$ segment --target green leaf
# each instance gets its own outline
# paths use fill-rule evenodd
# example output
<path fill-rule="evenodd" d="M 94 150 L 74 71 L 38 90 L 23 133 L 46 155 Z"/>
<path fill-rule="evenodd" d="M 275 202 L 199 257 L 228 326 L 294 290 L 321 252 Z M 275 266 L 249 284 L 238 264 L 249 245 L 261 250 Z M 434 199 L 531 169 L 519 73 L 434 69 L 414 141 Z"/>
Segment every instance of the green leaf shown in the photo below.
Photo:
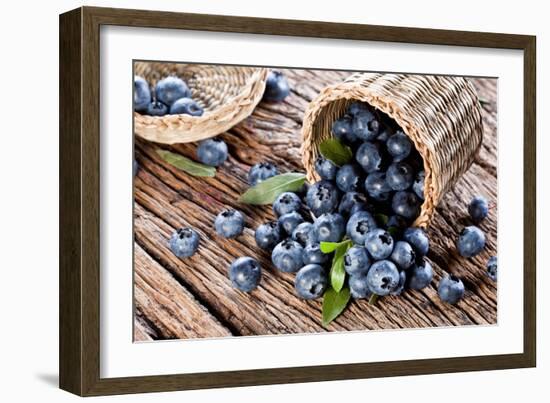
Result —
<path fill-rule="evenodd" d="M 335 255 L 330 272 L 330 277 L 331 285 L 334 290 L 338 292 L 341 290 L 344 284 L 346 274 L 344 266 L 344 256 L 342 255 L 337 257 Z"/>
<path fill-rule="evenodd" d="M 400 229 L 394 226 L 392 226 L 388 228 L 387 231 L 390 235 L 395 236 L 400 233 Z"/>
<path fill-rule="evenodd" d="M 369 299 L 368 303 L 370 304 L 368 305 L 375 305 L 379 297 L 377 294 L 372 294 Z"/>
<path fill-rule="evenodd" d="M 167 150 L 157 149 L 156 152 L 163 160 L 177 168 L 193 176 L 202 177 L 214 177 L 217 170 L 213 167 L 201 164 L 194 161 L 186 157 L 179 154 L 173 153 Z"/>
<path fill-rule="evenodd" d="M 320 249 L 323 253 L 328 254 L 333 252 L 340 246 L 346 244 L 351 245 L 351 241 L 349 240 L 344 240 L 346 241 L 338 242 L 323 242 L 325 241 L 320 242 Z"/>
<path fill-rule="evenodd" d="M 339 292 L 337 292 L 333 289 L 330 286 L 325 293 L 323 298 L 322 317 L 323 326 L 326 326 L 342 313 L 346 307 L 350 299 L 350 291 L 348 287 L 344 288 Z"/>
<path fill-rule="evenodd" d="M 347 251 L 351 246 L 351 241 L 344 241 L 339 244 L 335 251 L 330 272 L 330 278 L 332 287 L 335 291 L 340 292 L 344 284 L 345 280 L 346 274 L 344 266 L 344 256 Z"/>
<path fill-rule="evenodd" d="M 306 177 L 304 173 L 286 173 L 269 178 L 248 189 L 239 199 L 240 202 L 249 204 L 258 205 L 269 204 L 273 203 L 280 194 L 284 192 L 292 192 L 300 190 L 305 183 Z"/>
<path fill-rule="evenodd" d="M 345 164 L 350 161 L 353 155 L 351 149 L 347 146 L 341 143 L 338 139 L 334 138 L 330 138 L 325 140 L 320 144 L 319 148 L 322 156 L 331 161 L 336 165 L 341 166 Z"/>

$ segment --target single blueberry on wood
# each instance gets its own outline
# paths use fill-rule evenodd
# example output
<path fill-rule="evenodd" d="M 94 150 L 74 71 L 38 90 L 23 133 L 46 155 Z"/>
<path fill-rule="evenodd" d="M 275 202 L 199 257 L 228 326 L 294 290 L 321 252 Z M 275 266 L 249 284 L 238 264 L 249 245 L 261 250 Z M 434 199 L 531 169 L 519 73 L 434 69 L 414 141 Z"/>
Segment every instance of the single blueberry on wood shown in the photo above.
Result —
<path fill-rule="evenodd" d="M 300 269 L 297 274 L 295 280 L 295 289 L 299 297 L 307 300 L 319 298 L 323 295 L 328 285 L 328 276 L 324 269 L 319 265 L 313 264 L 309 264 Z"/>
<path fill-rule="evenodd" d="M 457 249 L 461 256 L 469 258 L 474 256 L 480 253 L 484 249 L 485 245 L 485 236 L 483 232 L 477 227 L 473 226 L 468 226 L 463 229 L 460 234 L 457 243 Z"/>
<path fill-rule="evenodd" d="M 190 228 L 181 228 L 174 232 L 170 240 L 170 249 L 176 256 L 180 258 L 184 258 L 192 256 L 197 250 L 199 245 L 200 240 L 200 236 L 194 229 Z"/>
<path fill-rule="evenodd" d="M 234 287 L 244 292 L 249 292 L 255 289 L 261 281 L 261 268 L 258 262 L 254 259 L 250 257 L 240 257 L 231 264 L 229 271 L 229 277 Z"/>
<path fill-rule="evenodd" d="M 228 156 L 228 149 L 226 143 L 222 140 L 218 138 L 212 138 L 201 141 L 197 149 L 197 156 L 200 162 L 206 165 L 213 166 L 219 166 L 225 162 Z"/>
<path fill-rule="evenodd" d="M 290 87 L 287 80 L 285 76 L 281 71 L 275 70 L 271 70 L 268 75 L 266 82 L 265 91 L 263 96 L 263 100 L 270 102 L 281 102 L 289 95 L 290 91 Z"/>
<path fill-rule="evenodd" d="M 477 196 L 473 198 L 468 207 L 468 211 L 471 218 L 473 222 L 477 224 L 484 220 L 487 217 L 489 208 L 487 200 L 481 196 Z"/>
<path fill-rule="evenodd" d="M 217 234 L 227 238 L 232 238 L 236 237 L 242 233 L 244 228 L 244 218 L 241 212 L 232 209 L 228 209 L 223 211 L 218 214 L 215 220 L 215 227 Z"/>
<path fill-rule="evenodd" d="M 498 264 L 496 256 L 491 256 L 488 261 L 487 264 L 487 274 L 493 281 L 497 281 Z"/>
<path fill-rule="evenodd" d="M 458 278 L 453 275 L 447 275 L 441 279 L 438 288 L 438 295 L 442 301 L 451 304 L 456 304 L 463 297 L 465 292 L 465 288 L 463 282 Z"/>

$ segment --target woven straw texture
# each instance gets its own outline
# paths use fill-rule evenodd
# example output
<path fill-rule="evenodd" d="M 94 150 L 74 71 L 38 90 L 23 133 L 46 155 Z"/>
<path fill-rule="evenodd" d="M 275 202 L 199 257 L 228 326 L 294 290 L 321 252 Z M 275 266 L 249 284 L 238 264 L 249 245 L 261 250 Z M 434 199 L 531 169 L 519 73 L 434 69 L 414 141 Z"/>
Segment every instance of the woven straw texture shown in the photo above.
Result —
<path fill-rule="evenodd" d="M 421 212 L 414 225 L 424 227 L 428 225 L 437 205 L 445 193 L 471 165 L 482 143 L 483 129 L 480 103 L 475 90 L 465 78 L 460 77 L 365 73 L 355 73 L 342 83 L 327 87 L 310 104 L 305 114 L 302 132 L 303 137 L 302 158 L 309 182 L 320 180 L 314 169 L 314 163 L 319 153 L 317 148 L 321 142 L 331 136 L 331 127 L 333 122 L 344 114 L 347 107 L 352 101 L 363 101 L 394 119 L 412 141 L 423 158 L 426 175 L 424 189 L 425 200 L 421 208 Z"/>
<path fill-rule="evenodd" d="M 183 114 L 179 115 L 167 115 L 159 117 L 143 115 L 134 111 L 134 130 L 136 134 L 150 141 L 169 144 L 193 142 L 208 138 L 213 137 L 229 129 L 250 115 L 263 96 L 268 70 L 261 68 L 215 65 L 208 65 L 144 62 L 135 62 L 135 74 L 141 76 L 146 79 L 153 89 L 157 81 L 165 77 L 173 75 L 180 77 L 186 82 L 192 93 L 192 98 L 204 108 L 204 115 L 197 117 Z"/>

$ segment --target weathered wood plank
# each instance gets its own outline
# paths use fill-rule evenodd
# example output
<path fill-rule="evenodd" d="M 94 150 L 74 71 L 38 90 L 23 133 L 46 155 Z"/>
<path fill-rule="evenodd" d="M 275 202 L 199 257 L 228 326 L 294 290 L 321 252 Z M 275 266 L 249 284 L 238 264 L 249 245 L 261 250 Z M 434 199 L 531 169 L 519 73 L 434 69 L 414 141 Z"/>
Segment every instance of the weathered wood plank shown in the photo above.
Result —
<path fill-rule="evenodd" d="M 230 336 L 231 332 L 217 320 L 184 288 L 162 267 L 143 250 L 140 246 L 136 244 L 134 254 L 134 295 L 136 307 L 160 332 L 157 338 L 167 339 L 196 338 L 204 335 L 204 329 L 209 329 L 208 337 L 217 337 Z M 137 319 L 138 332 L 145 331 L 143 324 Z"/>
<path fill-rule="evenodd" d="M 496 286 L 485 274 L 485 263 L 490 255 L 496 254 L 496 206 L 481 227 L 488 234 L 487 250 L 474 259 L 466 260 L 456 253 L 454 244 L 461 228 L 466 222 L 466 205 L 474 194 L 482 194 L 496 202 L 496 84 L 494 80 L 473 80 L 481 97 L 489 102 L 483 104 L 485 131 L 483 146 L 472 167 L 446 196 L 437 210 L 429 232 L 432 247 L 429 256 L 436 273 L 432 286 L 422 291 L 407 291 L 400 297 L 386 297 L 372 307 L 364 301 L 353 302 L 347 311 L 326 329 L 321 326 L 320 301 L 302 301 L 294 296 L 292 275 L 281 273 L 271 267 L 269 254 L 256 249 L 253 237 L 254 227 L 274 217 L 269 206 L 248 206 L 237 203 L 238 196 L 247 188 L 246 177 L 250 166 L 265 159 L 274 162 L 282 172 L 294 170 L 303 171 L 300 160 L 300 124 L 305 106 L 325 85 L 347 77 L 348 73 L 287 70 L 293 92 L 285 102 L 278 104 L 261 103 L 250 117 L 221 136 L 229 145 L 230 157 L 214 178 L 193 178 L 163 162 L 155 152 L 156 145 L 139 140 L 136 144 L 136 156 L 142 168 L 135 181 L 136 214 L 135 219 L 136 241 L 197 298 L 205 303 L 214 315 L 237 335 L 274 334 L 339 330 L 383 329 L 496 323 Z M 264 269 L 261 286 L 250 294 L 240 293 L 231 287 L 227 278 L 227 268 L 233 259 L 244 255 L 256 256 Z M 184 225 L 191 225 L 201 234 L 202 242 L 198 253 L 190 259 L 179 260 L 168 250 L 167 240 L 174 229 Z M 212 223 L 216 214 L 226 206 L 242 210 L 247 219 L 244 235 L 234 240 L 220 240 L 214 232 Z M 455 306 L 444 305 L 437 296 L 436 286 L 444 272 L 451 272 L 463 278 L 467 288 L 466 298 Z M 181 144 L 170 148 L 194 159 L 195 144 Z M 208 337 L 210 330 L 206 328 L 197 337 Z"/>
<path fill-rule="evenodd" d="M 134 320 L 134 342 L 148 341 L 152 341 L 159 338 L 158 334 L 155 329 L 154 330 L 146 320 L 142 312 L 138 309 L 136 309 Z"/>

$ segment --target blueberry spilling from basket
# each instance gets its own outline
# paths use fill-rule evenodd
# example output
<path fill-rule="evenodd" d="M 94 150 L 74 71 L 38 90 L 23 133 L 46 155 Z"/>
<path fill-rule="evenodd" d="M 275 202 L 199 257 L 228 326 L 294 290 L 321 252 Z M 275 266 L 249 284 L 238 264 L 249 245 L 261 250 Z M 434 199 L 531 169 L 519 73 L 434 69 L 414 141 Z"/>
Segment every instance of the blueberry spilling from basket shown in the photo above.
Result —
<path fill-rule="evenodd" d="M 149 83 L 142 77 L 138 76 L 134 76 L 134 110 L 143 114 L 154 116 L 163 116 L 168 114 L 173 115 L 184 114 L 192 116 L 201 116 L 204 112 L 203 108 L 193 99 L 191 92 L 184 80 L 178 77 L 172 76 L 165 77 L 157 82 L 152 92 Z"/>
<path fill-rule="evenodd" d="M 276 219 L 262 224 L 256 228 L 254 236 L 258 249 L 270 251 L 273 268 L 285 273 L 294 273 L 295 292 L 298 297 L 307 300 L 324 297 L 324 301 L 340 299 L 341 309 L 323 323 L 328 324 L 344 309 L 350 297 L 374 302 L 378 297 L 397 296 L 408 290 L 421 290 L 432 284 L 434 272 L 428 258 L 429 240 L 425 231 L 413 224 L 420 215 L 425 194 L 424 185 L 426 176 L 423 159 L 408 135 L 391 119 L 365 103 L 352 102 L 341 117 L 333 122 L 327 147 L 320 147 L 321 154 L 315 162 L 315 170 L 320 180 L 304 188 L 286 189 L 278 184 L 282 190 L 270 201 Z M 137 76 L 135 83 L 134 103 L 137 110 L 161 109 L 158 102 L 172 110 L 190 114 L 189 92 L 184 82 L 173 78 L 158 81 L 153 97 L 146 82 Z M 472 225 L 465 227 L 457 237 L 456 252 L 464 258 L 474 258 L 484 249 L 486 240 L 483 232 L 478 226 L 488 214 L 489 207 L 484 197 L 475 197 L 468 209 Z M 246 256 L 237 259 L 230 266 L 229 277 L 234 287 L 244 292 L 253 292 L 261 282 L 261 268 L 257 258 Z M 220 213 L 214 223 L 217 234 L 225 238 L 240 237 L 245 225 L 243 212 L 230 209 Z M 199 144 L 198 159 L 205 164 L 219 167 L 227 158 L 227 145 L 219 139 L 208 139 Z M 180 229 L 174 233 L 170 245 L 175 255 L 184 258 L 190 256 L 197 250 L 200 237 L 193 229 Z M 444 275 L 437 288 L 440 299 L 446 303 L 455 304 L 463 298 L 465 291 L 464 283 L 454 275 Z M 249 169 L 248 180 L 252 190 L 282 177 L 275 166 L 268 162 L 262 162 Z M 279 72 L 272 72 L 267 82 L 264 100 L 281 101 L 289 94 L 287 80 Z M 486 263 L 487 276 L 496 281 L 497 263 L 496 256 Z"/>

